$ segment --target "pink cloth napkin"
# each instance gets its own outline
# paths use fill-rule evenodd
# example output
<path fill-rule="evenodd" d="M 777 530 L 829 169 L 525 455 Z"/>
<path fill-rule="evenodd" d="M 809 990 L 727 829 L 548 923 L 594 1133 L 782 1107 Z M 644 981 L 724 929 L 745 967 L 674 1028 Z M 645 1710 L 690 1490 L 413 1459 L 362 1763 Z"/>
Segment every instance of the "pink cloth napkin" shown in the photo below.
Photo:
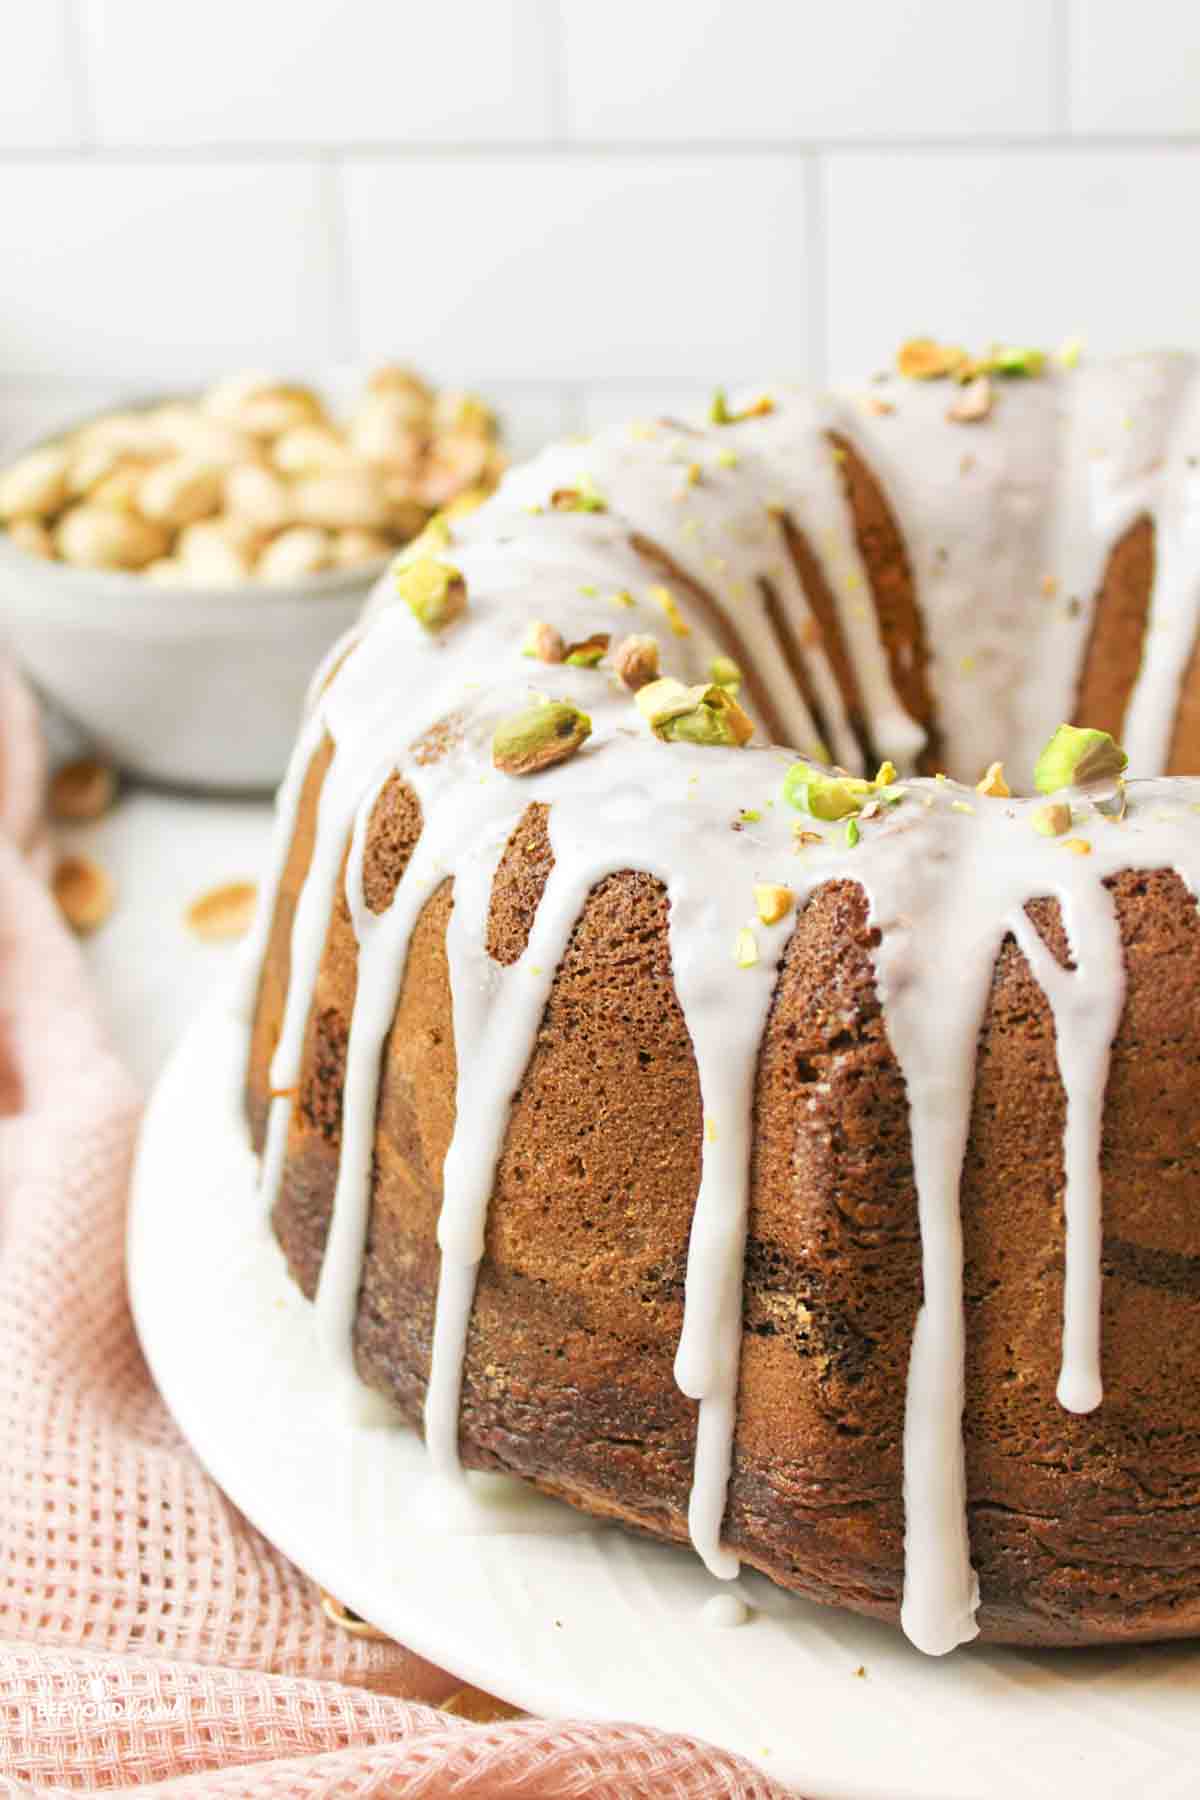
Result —
<path fill-rule="evenodd" d="M 365 1796 L 621 1800 L 783 1800 L 783 1790 L 734 1756 L 639 1726 L 522 1719 L 477 1725 L 436 1708 L 462 1684 L 398 1645 L 352 1636 L 324 1615 L 316 1588 L 246 1522 L 199 1467 L 156 1392 L 134 1336 L 122 1274 L 125 1200 L 140 1100 L 98 1020 L 79 953 L 43 884 L 42 761 L 34 708 L 20 683 L 0 664 L 0 1790 L 13 1793 L 138 1792 L 172 1797 Z"/>

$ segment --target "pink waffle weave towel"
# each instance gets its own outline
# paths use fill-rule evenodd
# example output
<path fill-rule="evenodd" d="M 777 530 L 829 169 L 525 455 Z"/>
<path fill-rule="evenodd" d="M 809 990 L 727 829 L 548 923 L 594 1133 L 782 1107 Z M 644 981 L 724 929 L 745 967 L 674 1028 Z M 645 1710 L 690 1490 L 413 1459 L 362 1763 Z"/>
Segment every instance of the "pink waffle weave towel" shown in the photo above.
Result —
<path fill-rule="evenodd" d="M 363 1796 L 621 1800 L 784 1800 L 783 1790 L 732 1755 L 641 1727 L 527 1719 L 475 1725 L 436 1708 L 462 1684 L 398 1645 L 351 1636 L 324 1616 L 315 1587 L 252 1528 L 206 1476 L 182 1440 L 153 1385 L 134 1336 L 123 1280 L 123 1215 L 140 1098 L 106 1041 L 77 950 L 43 885 L 42 763 L 35 711 L 21 684 L 0 664 L 0 1456 L 0 1793 L 134 1792 L 175 1797 L 302 1796 L 317 1800 Z"/>

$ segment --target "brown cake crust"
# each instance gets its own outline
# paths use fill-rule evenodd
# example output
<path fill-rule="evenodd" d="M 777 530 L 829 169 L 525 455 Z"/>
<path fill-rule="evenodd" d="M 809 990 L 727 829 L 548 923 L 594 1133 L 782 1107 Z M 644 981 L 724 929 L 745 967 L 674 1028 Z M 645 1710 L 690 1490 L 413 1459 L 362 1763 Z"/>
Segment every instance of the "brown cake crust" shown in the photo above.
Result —
<path fill-rule="evenodd" d="M 1114 881 L 1129 987 L 1112 1063 L 1104 1126 L 1103 1407 L 1081 1418 L 1055 1401 L 1062 1317 L 1062 1097 L 1050 1008 L 1011 938 L 1001 950 L 982 1033 L 963 1191 L 967 1341 L 966 1451 L 972 1555 L 982 1583 L 982 1635 L 1018 1643 L 1079 1644 L 1186 1635 L 1200 1628 L 1200 1247 L 1197 1148 L 1189 1100 L 1200 1049 L 1200 931 L 1195 904 L 1176 876 L 1164 870 Z M 697 1410 L 673 1382 L 691 1213 L 699 1181 L 703 1122 L 694 1058 L 671 978 L 665 890 L 647 875 L 626 870 L 594 888 L 564 956 L 513 1111 L 494 1189 L 464 1372 L 459 1444 L 467 1465 L 512 1471 L 590 1510 L 683 1541 Z M 903 1573 L 902 1436 L 908 1350 L 922 1282 L 906 1096 L 875 992 L 865 898 L 854 882 L 826 883 L 795 920 L 759 1058 L 737 1435 L 724 1536 L 743 1558 L 796 1592 L 895 1619 Z M 436 1296 L 441 1168 L 454 1124 L 455 1056 L 444 936 L 454 897 L 447 882 L 427 902 L 415 931 L 382 1075 L 368 1245 L 354 1343 L 359 1372 L 419 1425 Z M 331 922 L 308 1030 L 275 1229 L 298 1283 L 314 1293 L 336 1181 L 342 1073 L 355 981 L 354 931 L 342 896 Z M 248 1089 L 250 1118 L 265 1115 L 269 1048 L 279 1029 L 290 918 L 306 869 L 322 771 L 319 752 L 307 784 L 264 969 Z M 552 861 L 543 809 L 530 808 L 511 838 L 495 886 L 487 948 L 501 962 L 518 956 Z M 421 827 L 418 803 L 398 776 L 378 800 L 365 876 L 368 904 L 386 903 Z M 1066 947 L 1055 903 L 1035 900 L 1029 915 L 1060 960 Z"/>

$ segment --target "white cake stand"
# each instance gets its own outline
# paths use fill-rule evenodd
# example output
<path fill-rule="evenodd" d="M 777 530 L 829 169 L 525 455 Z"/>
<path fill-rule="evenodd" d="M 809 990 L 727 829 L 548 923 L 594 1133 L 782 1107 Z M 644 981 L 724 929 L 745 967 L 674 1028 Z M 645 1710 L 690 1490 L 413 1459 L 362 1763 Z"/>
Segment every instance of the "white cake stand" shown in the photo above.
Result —
<path fill-rule="evenodd" d="M 246 1033 L 221 1009 L 194 1024 L 164 1073 L 147 1115 L 135 1176 L 129 1234 L 130 1284 L 136 1323 L 153 1372 L 176 1419 L 210 1472 L 247 1516 L 312 1578 L 396 1638 L 467 1680 L 535 1713 L 644 1721 L 725 1745 L 814 1800 L 1026 1800 L 1042 1798 L 1194 1800 L 1200 1788 L 1200 1645 L 1122 1651 L 1025 1653 L 969 1648 L 940 1661 L 923 1658 L 891 1630 L 793 1599 L 752 1574 L 737 1583 L 752 1615 L 738 1630 L 710 1624 L 704 1603 L 720 1589 L 690 1552 L 645 1542 L 619 1529 L 592 1527 L 556 1503 L 512 1501 L 503 1482 L 468 1519 L 452 1525 L 431 1501 L 422 1446 L 404 1427 L 354 1424 L 317 1351 L 311 1309 L 291 1283 L 255 1202 L 254 1167 L 238 1105 Z"/>

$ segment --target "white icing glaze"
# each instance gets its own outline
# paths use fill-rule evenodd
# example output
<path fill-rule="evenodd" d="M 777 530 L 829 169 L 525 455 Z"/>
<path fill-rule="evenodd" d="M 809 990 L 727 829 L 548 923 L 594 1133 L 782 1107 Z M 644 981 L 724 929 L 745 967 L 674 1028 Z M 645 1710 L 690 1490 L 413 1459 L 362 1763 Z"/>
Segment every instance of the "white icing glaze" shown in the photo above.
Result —
<path fill-rule="evenodd" d="M 701 1608 L 701 1616 L 704 1623 L 711 1627 L 722 1629 L 736 1628 L 745 1625 L 751 1617 L 751 1610 L 747 1602 L 737 1592 L 724 1592 L 715 1594 L 706 1599 Z"/>
<path fill-rule="evenodd" d="M 1058 717 L 1069 716 L 1094 593 L 1113 537 L 1150 507 L 1159 526 L 1166 651 L 1149 650 L 1134 698 L 1147 715 L 1177 687 L 1197 606 L 1197 491 L 1152 467 L 1167 435 L 1180 457 L 1195 412 L 1193 364 L 1163 359 L 1002 388 L 994 420 L 970 429 L 945 424 L 946 388 L 905 386 L 893 415 L 861 414 L 850 400 L 786 398 L 774 415 L 710 433 L 664 427 L 554 449 L 512 476 L 486 508 L 454 525 L 451 559 L 468 585 L 466 619 L 432 638 L 380 586 L 363 637 L 319 691 L 281 794 L 276 839 L 247 967 L 261 961 L 306 768 L 326 733 L 335 747 L 319 805 L 311 865 L 293 920 L 289 988 L 270 1080 L 273 1093 L 262 1172 L 264 1212 L 278 1195 L 315 985 L 341 870 L 358 949 L 357 989 L 346 1060 L 339 1176 L 317 1300 L 318 1330 L 347 1383 L 366 1243 L 378 1082 L 414 927 L 441 883 L 454 883 L 447 947 L 458 1072 L 456 1122 L 445 1164 L 438 1234 L 441 1262 L 425 1423 L 432 1462 L 442 1483 L 459 1479 L 458 1432 L 464 1360 L 496 1166 L 556 972 L 590 890 L 608 875 L 631 868 L 658 878 L 668 892 L 673 981 L 692 1042 L 706 1124 L 675 1378 L 699 1404 L 689 1528 L 711 1572 L 730 1578 L 739 1562 L 720 1536 L 734 1451 L 753 1094 L 758 1051 L 790 922 L 764 927 L 753 916 L 755 882 L 790 886 L 799 908 L 824 881 L 851 878 L 866 892 L 886 1029 L 907 1086 L 922 1250 L 923 1299 L 913 1336 L 905 1413 L 906 1631 L 936 1654 L 974 1635 L 978 1590 L 970 1562 L 961 1422 L 964 1376 L 960 1179 L 974 1088 L 975 1048 L 1001 943 L 1014 934 L 1052 1009 L 1068 1116 L 1064 1143 L 1066 1259 L 1061 1402 L 1078 1411 L 1100 1402 L 1100 1127 L 1109 1050 L 1122 1009 L 1122 956 L 1106 878 L 1126 868 L 1177 868 L 1194 893 L 1200 870 L 1200 783 L 1135 783 L 1124 823 L 1103 818 L 1086 795 L 1071 798 L 1092 854 L 1076 856 L 1032 830 L 1028 802 L 985 799 L 949 783 L 912 781 L 898 804 L 863 820 L 857 848 L 838 827 L 819 827 L 824 842 L 798 857 L 780 785 L 792 753 L 765 747 L 730 752 L 651 743 L 629 696 L 608 672 L 529 662 L 519 652 L 527 618 L 546 618 L 570 641 L 596 632 L 655 631 L 669 672 L 702 680 L 732 618 L 778 714 L 809 751 L 817 731 L 776 644 L 761 583 L 802 623 L 808 607 L 771 508 L 785 507 L 822 558 L 880 749 L 910 764 L 924 736 L 897 701 L 827 437 L 835 430 L 857 444 L 896 506 L 924 609 L 947 764 L 968 773 L 1002 753 L 1019 779 Z M 485 949 L 493 875 L 513 828 L 531 803 L 545 803 L 554 865 L 521 957 L 502 968 Z M 595 730 L 572 761 L 518 781 L 491 770 L 491 733 L 535 691 L 583 704 Z M 386 910 L 369 910 L 362 880 L 372 810 L 394 771 L 421 803 L 423 833 Z M 653 590 L 672 581 L 630 546 L 631 529 L 658 547 L 717 602 L 702 615 L 680 587 L 676 636 Z M 855 767 L 859 756 L 825 654 L 814 647 L 807 672 L 838 754 Z M 1033 929 L 1024 907 L 1040 895 L 1058 899 L 1075 969 L 1061 969 Z M 609 505 L 602 513 L 536 511 L 586 477 Z M 425 733 L 448 719 L 454 726 L 437 758 L 414 753 Z M 749 968 L 733 959 L 734 939 L 749 927 L 759 952 Z M 1055 595 L 1078 594 L 1078 609 L 1046 604 L 1041 582 L 1055 571 Z M 1150 423 L 1111 434 L 1144 394 Z M 1167 737 L 1145 725 L 1142 754 L 1161 757 Z M 961 679 L 967 654 L 980 680 Z"/>

